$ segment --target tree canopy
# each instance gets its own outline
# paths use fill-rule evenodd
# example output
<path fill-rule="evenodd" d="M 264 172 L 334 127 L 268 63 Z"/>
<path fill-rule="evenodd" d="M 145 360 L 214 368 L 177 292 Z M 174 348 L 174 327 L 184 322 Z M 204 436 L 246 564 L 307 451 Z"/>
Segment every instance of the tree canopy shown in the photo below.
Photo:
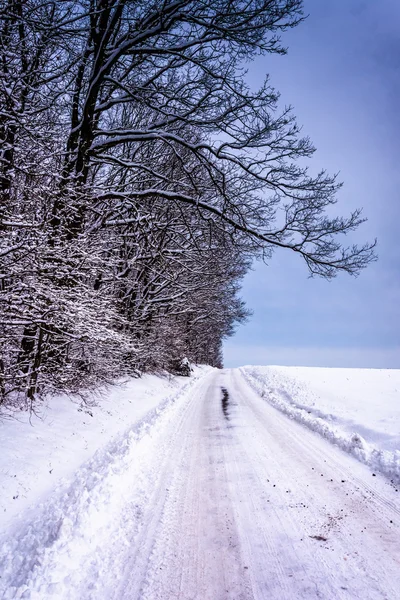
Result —
<path fill-rule="evenodd" d="M 221 366 L 221 342 L 249 315 L 238 295 L 241 280 L 255 257 L 270 256 L 274 249 L 294 251 L 304 259 L 311 274 L 331 278 L 341 271 L 355 275 L 374 258 L 373 244 L 342 246 L 340 235 L 356 229 L 363 219 L 359 210 L 346 217 L 330 217 L 340 183 L 324 171 L 312 176 L 307 164 L 315 149 L 308 138 L 302 137 L 291 110 L 279 108 L 279 96 L 267 77 L 256 92 L 246 84 L 245 64 L 259 54 L 285 54 L 280 35 L 303 20 L 302 0 L 166 0 L 162 2 L 126 0 L 0 0 L 0 230 L 1 234 L 0 393 L 4 396 L 23 391 L 31 400 L 39 390 L 79 389 L 144 369 L 171 368 L 184 357 Z"/>

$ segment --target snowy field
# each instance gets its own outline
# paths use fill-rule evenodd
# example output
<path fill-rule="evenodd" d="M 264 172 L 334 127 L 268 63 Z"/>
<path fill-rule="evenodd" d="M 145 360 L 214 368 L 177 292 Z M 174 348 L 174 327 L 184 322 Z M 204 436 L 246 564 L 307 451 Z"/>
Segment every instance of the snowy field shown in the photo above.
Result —
<path fill-rule="evenodd" d="M 281 411 L 319 433 L 373 468 L 381 471 L 391 477 L 400 478 L 400 370 L 380 369 L 310 368 L 311 367 L 245 366 L 242 371 L 249 383 L 268 401 Z"/>
<path fill-rule="evenodd" d="M 0 528 L 2 529 L 32 504 L 37 504 L 55 489 L 71 480 L 79 468 L 110 442 L 126 436 L 133 426 L 139 428 L 144 417 L 150 418 L 149 413 L 164 401 L 174 399 L 183 387 L 190 385 L 204 371 L 196 366 L 194 378 L 146 375 L 139 379 L 133 379 L 93 396 L 89 405 L 83 404 L 80 399 L 61 396 L 49 398 L 45 404 L 36 405 L 34 414 L 24 411 L 9 411 L 0 413 L 0 433 L 1 445 L 0 468 Z"/>
<path fill-rule="evenodd" d="M 388 475 L 388 457 L 395 457 L 396 419 L 390 405 L 395 403 L 398 372 L 381 372 L 253 367 L 221 370 L 198 367 L 191 379 L 147 376 L 106 392 L 92 408 L 65 398 L 54 398 L 41 408 L 39 416 L 23 414 L 2 420 L 1 427 L 0 599 L 7 600 L 266 600 L 309 600 L 400 599 L 400 497 L 398 484 L 370 466 L 373 453 L 380 457 L 379 469 Z M 369 413 L 358 408 L 361 399 L 373 390 L 392 401 L 376 412 L 371 399 Z M 369 377 L 361 387 L 360 376 Z"/>

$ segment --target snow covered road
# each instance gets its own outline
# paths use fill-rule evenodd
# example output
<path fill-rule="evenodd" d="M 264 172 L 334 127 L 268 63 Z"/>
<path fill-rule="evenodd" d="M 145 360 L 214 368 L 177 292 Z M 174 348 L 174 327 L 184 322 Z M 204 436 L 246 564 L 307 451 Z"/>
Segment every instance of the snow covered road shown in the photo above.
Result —
<path fill-rule="evenodd" d="M 127 438 L 126 449 L 108 448 L 109 467 L 104 454 L 91 464 L 91 487 L 79 473 L 73 487 L 48 506 L 42 506 L 28 532 L 23 522 L 13 530 L 13 539 L 2 548 L 6 566 L 0 568 L 3 598 L 28 598 L 32 600 L 156 600 L 327 599 L 400 600 L 400 491 L 389 481 L 306 428 L 281 413 L 249 387 L 239 370 L 211 371 L 153 418 L 142 434 Z M 28 563 L 17 557 L 31 549 L 37 530 L 53 520 L 56 525 Z"/>

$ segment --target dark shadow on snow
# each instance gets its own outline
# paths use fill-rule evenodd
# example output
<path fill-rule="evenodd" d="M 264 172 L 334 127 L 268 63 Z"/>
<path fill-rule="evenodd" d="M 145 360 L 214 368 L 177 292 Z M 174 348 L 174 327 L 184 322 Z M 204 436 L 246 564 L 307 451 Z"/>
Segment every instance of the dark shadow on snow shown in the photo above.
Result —
<path fill-rule="evenodd" d="M 229 419 L 229 409 L 228 411 L 229 403 L 229 394 L 226 388 L 222 387 L 221 389 L 222 393 L 222 409 L 224 416 L 228 421 Z"/>

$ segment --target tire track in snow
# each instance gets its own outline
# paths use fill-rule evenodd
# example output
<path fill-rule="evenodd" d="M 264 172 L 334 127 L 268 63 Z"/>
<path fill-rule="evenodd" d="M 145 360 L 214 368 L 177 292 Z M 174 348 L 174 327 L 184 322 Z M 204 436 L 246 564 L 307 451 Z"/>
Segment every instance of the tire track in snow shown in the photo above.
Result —
<path fill-rule="evenodd" d="M 246 600 L 253 597 L 249 580 L 240 552 L 240 542 L 234 521 L 234 513 L 228 485 L 225 462 L 220 439 L 232 437 L 225 426 L 221 410 L 220 389 L 215 383 L 216 375 L 194 405 L 191 413 L 187 415 L 186 429 L 179 444 L 172 449 L 176 461 L 174 475 L 169 484 L 169 489 L 150 559 L 144 585 L 139 596 L 129 581 L 115 598 L 163 600 L 167 598 L 178 598 L 182 600 Z"/>
<path fill-rule="evenodd" d="M 360 489 L 366 493 L 368 498 L 375 498 L 380 509 L 384 506 L 393 514 L 397 514 L 400 518 L 400 496 L 393 492 L 396 488 L 390 485 L 387 479 L 380 476 L 372 480 L 372 473 L 365 467 L 356 465 L 354 459 L 359 457 L 348 456 L 340 446 L 331 445 L 331 441 L 319 438 L 319 433 L 312 430 L 305 431 L 303 424 L 294 419 L 290 415 L 280 414 L 280 409 L 273 406 L 269 407 L 266 400 L 261 398 L 248 381 L 246 376 L 241 369 L 241 376 L 234 372 L 234 378 L 245 391 L 245 397 L 252 398 L 251 408 L 257 415 L 258 419 L 264 422 L 266 428 L 270 430 L 274 423 L 294 423 L 290 426 L 290 435 L 282 438 L 281 444 L 286 445 L 295 456 L 307 467 L 318 455 L 326 461 L 328 459 L 333 464 L 339 483 L 343 481 L 356 483 Z M 338 485 L 337 491 L 341 493 L 343 486 Z M 359 477 L 356 473 L 362 473 L 364 477 Z M 303 448 L 303 452 L 299 453 L 299 447 Z M 278 429 L 276 435 L 279 435 L 280 429 Z M 271 415 L 275 415 L 272 422 Z M 386 493 L 381 493 L 382 488 Z"/>
<path fill-rule="evenodd" d="M 166 451 L 170 440 L 167 437 L 175 434 L 180 421 L 195 400 L 196 389 L 202 386 L 202 378 L 188 382 L 189 384 L 167 399 L 105 448 L 97 452 L 94 457 L 78 470 L 72 483 L 55 493 L 48 502 L 33 510 L 25 517 L 25 521 L 8 533 L 7 540 L 1 544 L 0 591 L 4 599 L 29 598 L 31 600 L 98 600 L 99 597 L 107 598 L 107 589 L 115 589 L 115 581 L 120 577 L 126 550 L 131 549 L 132 540 L 139 535 L 144 509 L 159 478 L 164 476 L 163 461 L 169 454 Z M 154 465 L 154 457 L 160 456 L 159 465 Z M 26 524 L 26 517 L 31 517 L 28 528 Z"/>
<path fill-rule="evenodd" d="M 281 414 L 257 395 L 237 371 L 230 374 L 231 380 L 227 387 L 238 400 L 240 410 L 236 419 L 246 424 L 242 431 L 242 452 L 247 454 L 259 476 L 259 487 L 254 486 L 253 493 L 256 499 L 256 513 L 264 511 L 258 500 L 262 492 L 269 491 L 268 504 L 270 519 L 260 519 L 262 527 L 269 529 L 271 520 L 275 525 L 270 528 L 275 544 L 275 554 L 279 554 L 287 569 L 294 568 L 290 593 L 276 590 L 270 597 L 323 598 L 366 598 L 372 600 L 397 598 L 400 580 L 399 499 L 384 477 L 374 478 L 373 485 L 368 483 L 371 479 L 370 471 L 350 456 Z M 291 544 L 298 550 L 297 558 L 290 558 Z M 306 573 L 305 581 L 301 576 L 301 570 Z M 282 537 L 287 539 L 281 548 Z M 308 581 L 308 589 L 301 586 Z M 254 556 L 254 547 L 248 551 Z M 256 598 L 264 598 L 261 592 Z"/>
<path fill-rule="evenodd" d="M 124 435 L 78 472 L 74 484 L 36 515 L 31 527 L 6 545 L 8 563 L 0 586 L 8 588 L 3 599 L 56 600 L 246 600 L 326 599 L 351 600 L 355 598 L 396 600 L 400 586 L 400 510 L 398 497 L 383 476 L 373 478 L 367 467 L 269 405 L 250 388 L 238 371 L 212 372 L 165 404 L 135 431 Z M 34 549 L 29 561 L 20 563 L 22 551 Z M 17 556 L 9 556 L 14 547 Z"/>
<path fill-rule="evenodd" d="M 256 369 L 241 367 L 240 371 L 247 382 L 258 394 L 267 399 L 269 403 L 284 414 L 297 421 L 311 430 L 317 432 L 332 443 L 340 447 L 361 462 L 382 473 L 392 480 L 396 487 L 400 487 L 400 450 L 391 451 L 380 449 L 373 444 L 367 443 L 359 433 L 350 434 L 336 427 L 331 421 L 332 415 L 327 415 L 316 409 L 296 403 L 283 387 L 268 387 Z"/>

